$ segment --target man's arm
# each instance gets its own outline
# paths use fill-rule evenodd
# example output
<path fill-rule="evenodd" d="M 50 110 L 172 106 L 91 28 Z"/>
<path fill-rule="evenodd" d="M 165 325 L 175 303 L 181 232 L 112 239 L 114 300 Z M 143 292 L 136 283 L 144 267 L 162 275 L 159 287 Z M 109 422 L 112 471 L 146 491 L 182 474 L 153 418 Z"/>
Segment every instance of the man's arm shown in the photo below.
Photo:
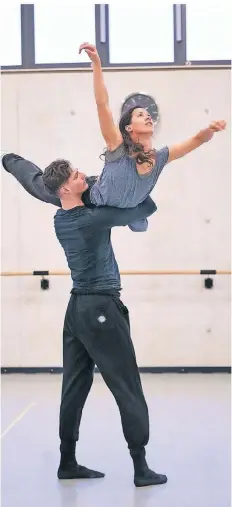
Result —
<path fill-rule="evenodd" d="M 206 142 L 210 141 L 215 133 L 224 130 L 226 127 L 226 121 L 217 121 L 210 124 L 209 127 L 199 132 L 193 137 L 189 139 L 182 143 L 174 145 L 169 148 L 169 154 L 168 163 L 172 161 L 182 157 L 199 147 Z"/>
<path fill-rule="evenodd" d="M 2 164 L 5 170 L 14 176 L 17 180 L 24 188 L 29 194 L 38 199 L 44 202 L 50 203 L 61 208 L 61 204 L 59 198 L 49 192 L 46 188 L 43 181 L 43 173 L 41 169 L 31 162 L 13 153 L 3 155 Z"/>
<path fill-rule="evenodd" d="M 150 216 L 155 212 L 157 208 L 154 202 L 151 197 L 147 197 L 145 201 L 136 207 L 132 208 L 127 208 L 101 207 L 96 208 L 92 211 L 91 216 L 91 225 L 96 228 L 109 229 L 116 226 L 126 226 L 134 222 L 137 222 L 145 219 Z"/>
<path fill-rule="evenodd" d="M 30 195 L 40 200 L 54 205 L 61 208 L 61 202 L 57 196 L 49 192 L 45 185 L 42 177 L 43 173 L 41 169 L 33 163 L 13 153 L 3 155 L 2 160 L 2 164 L 5 170 L 14 176 L 18 181 Z M 92 207 L 89 196 L 89 191 L 86 191 L 83 195 L 83 201 L 87 206 Z M 86 178 L 86 179 L 90 187 L 95 183 L 97 177 L 93 177 Z"/>

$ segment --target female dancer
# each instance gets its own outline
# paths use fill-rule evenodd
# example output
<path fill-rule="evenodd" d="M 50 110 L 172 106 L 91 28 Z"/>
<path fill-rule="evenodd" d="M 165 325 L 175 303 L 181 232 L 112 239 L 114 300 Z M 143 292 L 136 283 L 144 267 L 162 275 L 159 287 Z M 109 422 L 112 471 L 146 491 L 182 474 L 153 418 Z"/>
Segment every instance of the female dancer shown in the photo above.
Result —
<path fill-rule="evenodd" d="M 98 206 L 111 206 L 125 208 L 133 207 L 144 201 L 153 189 L 164 166 L 170 162 L 186 155 L 206 142 L 211 140 L 215 132 L 224 130 L 226 126 L 226 121 L 217 121 L 210 124 L 208 128 L 202 130 L 186 141 L 170 147 L 166 146 L 160 150 L 153 150 L 152 145 L 152 138 L 154 130 L 154 125 L 151 117 L 147 110 L 137 106 L 130 109 L 121 118 L 118 127 L 114 122 L 109 105 L 109 98 L 104 82 L 100 58 L 94 45 L 83 43 L 79 49 L 79 53 L 84 50 L 92 62 L 93 73 L 94 91 L 98 114 L 101 131 L 107 145 L 107 150 L 105 154 L 105 165 L 99 179 L 92 188 L 90 196 L 92 203 Z M 147 230 L 147 220 L 129 225 L 131 229 L 137 231 Z"/>

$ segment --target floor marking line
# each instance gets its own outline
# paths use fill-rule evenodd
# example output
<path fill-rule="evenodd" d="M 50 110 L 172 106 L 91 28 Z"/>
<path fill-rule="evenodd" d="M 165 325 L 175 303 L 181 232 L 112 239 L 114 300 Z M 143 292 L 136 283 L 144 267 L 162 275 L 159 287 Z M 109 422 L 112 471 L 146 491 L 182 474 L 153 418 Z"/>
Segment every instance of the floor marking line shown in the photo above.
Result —
<path fill-rule="evenodd" d="M 12 422 L 3 432 L 1 435 L 1 439 L 19 422 L 33 406 L 37 405 L 35 404 L 37 403 L 33 402 L 22 411 Z"/>

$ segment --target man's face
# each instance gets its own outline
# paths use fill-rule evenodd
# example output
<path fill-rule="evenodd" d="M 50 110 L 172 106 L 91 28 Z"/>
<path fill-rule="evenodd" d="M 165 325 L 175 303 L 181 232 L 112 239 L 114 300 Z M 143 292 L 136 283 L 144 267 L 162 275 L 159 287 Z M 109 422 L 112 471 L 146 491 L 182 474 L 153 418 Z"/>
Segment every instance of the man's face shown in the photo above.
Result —
<path fill-rule="evenodd" d="M 65 184 L 61 187 L 61 192 L 64 192 L 66 195 L 69 194 L 75 197 L 82 195 L 87 189 L 88 187 L 88 183 L 86 182 L 86 178 L 85 174 L 76 169 L 72 169 L 72 172 L 69 178 Z"/>

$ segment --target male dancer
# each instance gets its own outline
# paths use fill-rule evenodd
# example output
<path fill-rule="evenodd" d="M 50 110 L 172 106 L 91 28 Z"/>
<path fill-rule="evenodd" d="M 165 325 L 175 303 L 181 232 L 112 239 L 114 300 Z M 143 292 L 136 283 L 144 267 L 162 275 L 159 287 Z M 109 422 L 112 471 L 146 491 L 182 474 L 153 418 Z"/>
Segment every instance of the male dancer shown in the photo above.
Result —
<path fill-rule="evenodd" d="M 75 169 L 65 160 L 58 160 L 49 165 L 43 173 L 37 166 L 14 154 L 7 154 L 2 159 L 3 167 L 16 178 L 29 193 L 42 201 L 49 202 L 59 207 L 54 220 L 56 235 L 65 253 L 73 282 L 73 287 L 65 318 L 63 333 L 63 380 L 60 413 L 60 443 L 61 458 L 57 477 L 61 479 L 88 478 L 101 478 L 104 474 L 86 468 L 78 464 L 75 457 L 75 450 L 83 408 L 93 381 L 94 366 L 97 365 L 107 385 L 113 394 L 120 410 L 123 431 L 134 465 L 134 484 L 138 487 L 165 483 L 168 478 L 164 475 L 158 474 L 149 469 L 145 457 L 145 450 L 149 437 L 149 424 L 148 411 L 143 392 L 130 333 L 129 316 L 128 311 L 120 299 L 120 276 L 111 243 L 111 227 L 116 226 L 125 226 L 135 221 L 144 219 L 156 211 L 156 206 L 150 197 L 136 207 L 124 209 L 109 207 L 86 207 L 89 203 L 88 188 L 95 182 L 94 178 L 87 180 L 84 174 Z"/>

